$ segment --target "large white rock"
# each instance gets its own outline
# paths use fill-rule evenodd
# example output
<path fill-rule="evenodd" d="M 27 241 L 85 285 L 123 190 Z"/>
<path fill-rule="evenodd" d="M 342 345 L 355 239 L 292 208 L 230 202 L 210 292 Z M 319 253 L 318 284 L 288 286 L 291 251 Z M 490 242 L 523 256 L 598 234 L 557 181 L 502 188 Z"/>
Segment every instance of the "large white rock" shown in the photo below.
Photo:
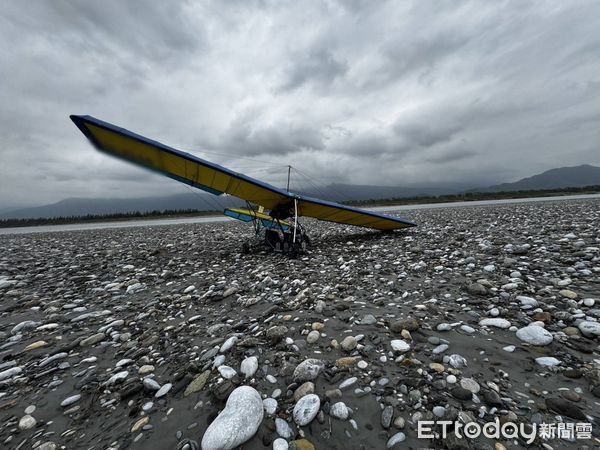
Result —
<path fill-rule="evenodd" d="M 516 335 L 520 340 L 529 344 L 538 346 L 542 346 L 549 345 L 553 341 L 553 337 L 551 333 L 541 326 L 530 325 L 520 329 L 516 331 Z"/>
<path fill-rule="evenodd" d="M 579 323 L 578 327 L 582 333 L 586 336 L 600 336 L 600 324 L 599 322 L 589 321 L 581 321 L 583 322 Z"/>
<path fill-rule="evenodd" d="M 502 329 L 506 329 L 510 327 L 512 325 L 511 324 L 508 320 L 500 318 L 487 318 L 479 321 L 479 325 L 481 326 L 494 327 Z"/>
<path fill-rule="evenodd" d="M 294 407 L 293 412 L 293 417 L 295 422 L 300 426 L 304 426 L 309 424 L 316 416 L 320 408 L 320 400 L 318 396 L 314 394 L 308 394 L 299 400 Z"/>
<path fill-rule="evenodd" d="M 260 394 L 253 388 L 249 386 L 240 386 L 231 393 L 227 401 L 224 409 L 210 425 L 206 431 L 202 439 L 201 446 L 203 450 L 230 450 L 235 448 L 252 438 L 257 431 L 262 421 L 264 413 L 262 400 Z"/>

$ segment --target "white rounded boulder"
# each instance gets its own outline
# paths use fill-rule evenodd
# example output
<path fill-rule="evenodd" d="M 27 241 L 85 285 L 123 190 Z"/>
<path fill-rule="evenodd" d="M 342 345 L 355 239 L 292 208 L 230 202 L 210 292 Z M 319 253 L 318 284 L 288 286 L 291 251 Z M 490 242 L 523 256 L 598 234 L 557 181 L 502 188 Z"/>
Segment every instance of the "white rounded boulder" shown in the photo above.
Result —
<path fill-rule="evenodd" d="M 240 386 L 231 393 L 226 403 L 225 408 L 210 425 L 204 434 L 201 445 L 202 450 L 230 450 L 236 448 L 254 436 L 258 429 L 263 419 L 264 413 L 262 400 L 260 394 L 253 388 L 249 386 Z"/>

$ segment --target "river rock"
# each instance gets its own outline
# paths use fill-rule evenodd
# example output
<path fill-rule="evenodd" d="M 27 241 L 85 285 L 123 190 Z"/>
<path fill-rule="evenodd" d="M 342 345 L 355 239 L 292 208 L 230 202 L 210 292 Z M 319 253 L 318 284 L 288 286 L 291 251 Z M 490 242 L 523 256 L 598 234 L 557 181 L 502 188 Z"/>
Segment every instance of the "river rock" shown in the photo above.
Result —
<path fill-rule="evenodd" d="M 324 369 L 324 362 L 318 359 L 307 359 L 300 363 L 295 369 L 293 373 L 293 378 L 295 382 L 311 381 L 315 380 L 318 376 L 320 372 Z"/>
<path fill-rule="evenodd" d="M 549 345 L 553 340 L 552 334 L 542 327 L 534 325 L 530 325 L 528 326 L 517 330 L 516 335 L 520 340 L 529 344 L 537 346 L 542 346 Z"/>
<path fill-rule="evenodd" d="M 201 445 L 203 450 L 230 450 L 239 446 L 253 437 L 261 423 L 264 415 L 263 405 L 260 395 L 254 388 L 247 386 L 241 386 L 233 390 L 229 396 L 224 409 L 210 425 L 204 434 Z"/>
<path fill-rule="evenodd" d="M 583 321 L 578 324 L 578 327 L 582 334 L 587 337 L 600 336 L 600 322 L 588 321 Z"/>
<path fill-rule="evenodd" d="M 320 408 L 320 400 L 318 396 L 314 394 L 308 394 L 300 399 L 296 404 L 293 409 L 293 417 L 295 422 L 300 426 L 305 426 L 309 424 L 316 416 Z"/>

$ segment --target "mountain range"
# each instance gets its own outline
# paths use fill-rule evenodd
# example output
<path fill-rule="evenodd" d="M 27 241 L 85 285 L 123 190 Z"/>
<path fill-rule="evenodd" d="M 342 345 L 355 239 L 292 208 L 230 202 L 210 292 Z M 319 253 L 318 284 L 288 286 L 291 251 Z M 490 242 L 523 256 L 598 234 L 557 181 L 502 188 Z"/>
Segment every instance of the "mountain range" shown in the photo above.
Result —
<path fill-rule="evenodd" d="M 163 211 L 168 210 L 221 210 L 227 207 L 243 206 L 244 202 L 229 196 L 215 196 L 200 192 L 196 193 L 185 193 L 169 196 L 126 199 L 80 198 L 69 198 L 52 204 L 1 212 L 0 219 L 43 218 L 110 214 L 115 213 Z M 320 188 L 316 187 L 301 189 L 302 194 L 334 201 L 370 200 L 465 193 L 465 189 L 458 189 L 454 186 L 439 186 L 420 188 L 333 184 Z M 468 192 L 489 192 L 554 189 L 571 187 L 600 186 L 600 167 L 589 165 L 580 166 L 556 168 L 512 183 L 506 183 L 468 190 Z"/>

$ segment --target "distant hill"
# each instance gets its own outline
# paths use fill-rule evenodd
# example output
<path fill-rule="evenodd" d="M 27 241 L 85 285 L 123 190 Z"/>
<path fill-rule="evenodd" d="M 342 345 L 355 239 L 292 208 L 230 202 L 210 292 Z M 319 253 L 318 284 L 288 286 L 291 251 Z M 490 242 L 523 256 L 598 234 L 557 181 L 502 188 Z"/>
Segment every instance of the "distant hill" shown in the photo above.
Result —
<path fill-rule="evenodd" d="M 137 198 L 133 199 L 73 198 L 66 199 L 53 204 L 0 212 L 0 219 L 26 219 L 81 216 L 136 212 L 146 213 L 155 211 L 194 210 L 208 211 L 221 210 L 227 207 L 243 206 L 245 203 L 233 197 L 225 196 L 218 197 L 198 191 L 193 193 L 189 192 L 170 196 Z M 293 190 L 298 193 L 333 201 L 361 201 L 456 194 L 465 193 L 466 186 L 431 186 L 418 188 L 337 184 L 321 187 L 314 186 Z M 506 183 L 484 188 L 471 189 L 467 192 L 490 192 L 552 189 L 600 185 L 600 167 L 581 165 L 581 166 L 553 169 L 540 174 L 511 183 Z"/>
<path fill-rule="evenodd" d="M 0 219 L 19 219 L 65 217 L 135 212 L 146 212 L 172 210 L 182 210 L 193 209 L 207 211 L 222 210 L 227 207 L 238 207 L 246 204 L 242 200 L 227 196 L 215 196 L 198 191 L 198 193 L 185 193 L 162 197 L 151 197 L 128 199 L 104 198 L 69 198 L 56 203 L 42 206 L 25 208 L 0 213 Z M 337 184 L 316 188 L 307 188 L 296 191 L 301 194 L 333 201 L 364 200 L 409 197 L 425 195 L 437 195 L 448 191 L 449 187 L 415 189 L 411 188 L 375 186 L 361 186 Z"/>
<path fill-rule="evenodd" d="M 473 192 L 495 192 L 506 191 L 535 190 L 552 189 L 572 187 L 580 187 L 596 185 L 600 185 L 600 167 L 589 165 L 578 165 L 580 166 L 558 168 L 549 170 L 540 174 L 525 178 L 515 182 L 496 185 L 481 189 L 474 189 Z"/>
<path fill-rule="evenodd" d="M 206 211 L 213 210 L 221 210 L 226 207 L 241 206 L 244 202 L 232 197 L 219 197 L 218 201 L 214 196 L 207 194 L 195 194 L 191 192 L 169 196 L 126 199 L 80 198 L 69 198 L 56 203 L 42 206 L 26 208 L 0 213 L 0 219 L 17 218 L 15 219 L 36 218 L 69 217 L 73 216 L 98 215 L 133 212 L 137 211 L 142 213 L 156 211 L 197 209 Z"/>

